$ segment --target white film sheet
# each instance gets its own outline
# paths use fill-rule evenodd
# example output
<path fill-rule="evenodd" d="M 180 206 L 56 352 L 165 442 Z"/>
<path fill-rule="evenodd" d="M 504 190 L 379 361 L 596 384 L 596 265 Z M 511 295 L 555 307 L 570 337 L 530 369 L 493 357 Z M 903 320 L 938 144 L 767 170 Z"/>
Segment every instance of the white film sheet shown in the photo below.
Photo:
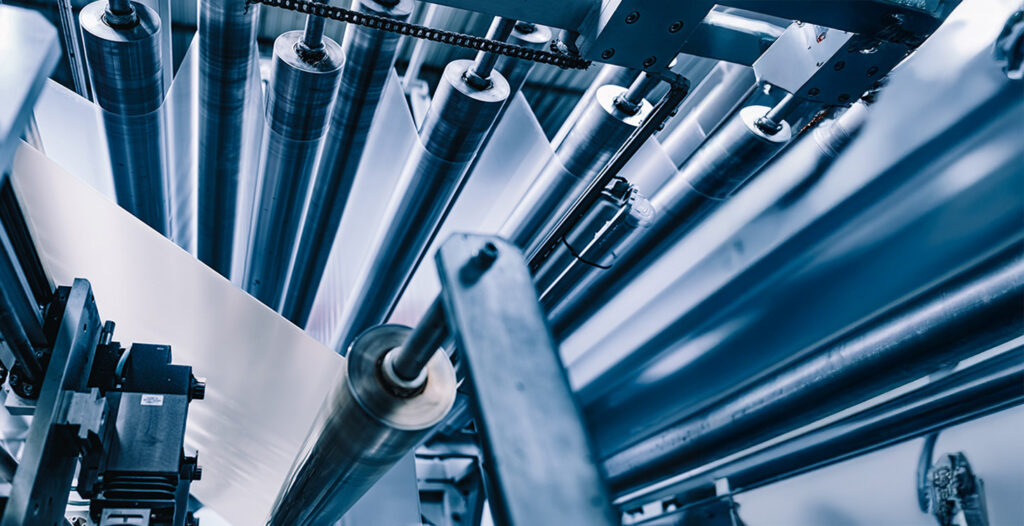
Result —
<path fill-rule="evenodd" d="M 262 524 L 324 398 L 340 372 L 345 359 L 315 341 L 90 187 L 30 147 L 23 146 L 16 156 L 11 177 L 44 267 L 56 286 L 70 284 L 77 276 L 91 281 L 101 318 L 116 321 L 115 339 L 125 345 L 134 342 L 170 344 L 175 363 L 192 365 L 196 375 L 207 379 L 206 399 L 190 404 L 185 449 L 198 451 L 204 478 L 191 486 L 194 495 L 236 526 Z"/>

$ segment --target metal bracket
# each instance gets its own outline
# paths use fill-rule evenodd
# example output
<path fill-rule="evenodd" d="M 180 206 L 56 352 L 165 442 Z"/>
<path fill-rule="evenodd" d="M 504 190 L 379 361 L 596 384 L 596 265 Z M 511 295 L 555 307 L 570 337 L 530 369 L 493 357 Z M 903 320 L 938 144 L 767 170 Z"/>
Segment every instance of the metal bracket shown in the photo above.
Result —
<path fill-rule="evenodd" d="M 935 516 L 940 526 L 953 526 L 961 523 L 957 518 L 963 516 L 963 526 L 989 526 L 983 480 L 974 474 L 964 453 L 945 454 L 929 470 L 927 478 L 927 493 L 930 513 Z"/>
<path fill-rule="evenodd" d="M 555 345 L 539 307 L 535 288 L 520 251 L 508 242 L 493 236 L 455 234 L 443 244 L 436 254 L 447 324 L 466 363 L 476 406 L 476 421 L 484 446 L 492 509 L 497 524 L 585 524 L 595 526 L 617 524 L 579 412 Z"/>
<path fill-rule="evenodd" d="M 89 282 L 82 279 L 75 279 L 56 339 L 19 466 L 12 482 L 11 492 L 0 523 L 4 526 L 31 524 L 63 524 L 65 510 L 77 459 L 77 450 L 70 446 L 74 444 L 63 417 L 67 415 L 65 397 L 75 392 L 86 393 L 89 373 L 101 330 L 101 323 Z"/>

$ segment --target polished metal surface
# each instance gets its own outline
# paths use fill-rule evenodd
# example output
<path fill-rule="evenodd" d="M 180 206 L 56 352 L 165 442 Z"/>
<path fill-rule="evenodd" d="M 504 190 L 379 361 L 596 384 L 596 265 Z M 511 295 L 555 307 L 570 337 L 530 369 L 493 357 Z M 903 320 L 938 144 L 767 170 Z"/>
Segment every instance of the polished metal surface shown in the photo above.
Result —
<path fill-rule="evenodd" d="M 427 366 L 426 380 L 422 391 L 405 397 L 396 395 L 381 383 L 379 368 L 386 353 L 402 345 L 410 334 L 408 326 L 382 325 L 367 331 L 354 341 L 348 353 L 345 377 L 321 409 L 320 425 L 310 433 L 304 452 L 299 456 L 287 483 L 279 496 L 268 524 L 286 526 L 301 524 L 333 524 L 385 473 L 423 439 L 430 430 L 444 418 L 454 402 L 456 386 L 454 370 L 444 352 L 435 353 Z"/>
<path fill-rule="evenodd" d="M 283 295 L 288 268 L 301 224 L 303 209 L 310 189 L 318 149 L 326 132 L 330 107 L 336 95 L 343 58 L 341 47 L 331 39 L 323 39 L 324 55 L 308 62 L 297 52 L 304 31 L 292 31 L 283 34 L 275 41 L 271 79 L 267 92 L 265 148 L 260 170 L 259 187 L 254 205 L 252 226 L 243 281 L 245 290 L 273 309 L 277 309 Z"/>
<path fill-rule="evenodd" d="M 751 446 L 840 411 L 910 381 L 935 373 L 944 367 L 1024 335 L 1024 245 L 1012 244 L 967 270 L 941 282 L 892 309 L 820 346 L 796 353 L 804 358 L 792 363 L 706 409 L 618 452 L 604 462 L 612 490 L 625 493 Z"/>
<path fill-rule="evenodd" d="M 748 106 L 742 109 L 723 125 L 690 157 L 681 170 L 650 199 L 657 213 L 651 227 L 640 236 L 632 238 L 628 246 L 622 247 L 618 263 L 608 272 L 594 274 L 586 281 L 580 284 L 576 292 L 557 305 L 553 305 L 550 312 L 552 327 L 556 335 L 563 335 L 576 326 L 597 309 L 622 283 L 627 282 L 659 256 L 749 179 L 790 141 L 793 132 L 784 120 L 780 131 L 772 135 L 767 135 L 755 126 L 755 121 L 770 109 L 763 106 Z"/>
<path fill-rule="evenodd" d="M 537 300 L 535 288 L 523 255 L 514 245 L 495 236 L 455 234 L 441 245 L 435 257 L 441 279 L 445 318 L 465 364 L 474 401 L 476 421 L 486 460 L 487 491 L 496 525 L 573 524 L 597 526 L 619 524 L 607 499 L 605 485 L 577 406 Z"/>
<path fill-rule="evenodd" d="M 332 339 L 333 347 L 341 353 L 354 338 L 364 330 L 387 320 L 441 225 L 464 183 L 472 159 L 477 155 L 482 141 L 509 93 L 508 83 L 496 72 L 490 76 L 491 86 L 479 91 L 468 84 L 462 77 L 474 62 L 467 60 L 457 60 L 448 65 L 419 133 L 420 144 L 416 145 L 406 164 L 399 182 L 399 189 L 389 204 L 385 219 L 367 258 L 354 291 L 346 304 L 345 321 Z"/>
<path fill-rule="evenodd" d="M 616 105 L 615 99 L 628 91 L 625 87 L 606 85 L 597 90 L 594 97 L 556 150 L 555 154 L 539 174 L 502 228 L 503 235 L 530 254 L 556 224 L 592 180 L 651 111 L 651 104 L 643 100 L 637 112 L 632 114 L 625 112 Z"/>
<path fill-rule="evenodd" d="M 1011 83 L 991 56 L 991 43 L 968 33 L 929 41 L 892 76 L 870 112 L 861 133 L 811 185 L 804 179 L 820 156 L 812 156 L 810 170 L 801 163 L 772 164 L 641 274 L 617 290 L 596 314 L 561 344 L 600 450 L 613 454 L 644 433 L 696 413 L 718 397 L 791 359 L 796 351 L 828 339 L 986 253 L 1019 237 L 1024 203 L 1013 189 L 1021 187 L 1018 123 L 1022 113 L 1018 85 Z M 938 67 L 951 72 L 942 83 L 924 73 Z M 943 112 L 929 111 L 941 100 Z"/>
<path fill-rule="evenodd" d="M 162 110 L 165 93 L 163 78 L 165 61 L 161 54 L 161 22 L 155 11 L 140 3 L 132 2 L 137 24 L 114 28 L 106 20 L 107 1 L 99 0 L 86 6 L 79 15 L 95 100 L 102 110 L 117 201 L 121 206 L 165 236 L 171 235 L 170 192 L 165 116 Z"/>
<path fill-rule="evenodd" d="M 288 319 L 300 326 L 305 326 L 318 290 L 365 147 L 371 125 L 394 61 L 400 37 L 396 34 L 357 26 L 349 26 L 341 43 L 344 60 L 337 96 L 314 181 L 314 185 L 299 238 L 281 312 Z M 390 8 L 372 0 L 358 1 L 359 11 L 406 21 L 414 8 L 412 0 L 402 0 Z"/>
<path fill-rule="evenodd" d="M 510 87 L 509 102 L 521 90 L 534 66 L 533 62 L 513 58 L 505 56 L 499 56 L 494 67 L 507 80 Z M 538 49 L 543 49 L 552 38 L 551 30 L 545 26 L 519 22 L 515 25 L 512 32 L 507 41 L 520 46 Z"/>
<path fill-rule="evenodd" d="M 197 254 L 199 259 L 224 276 L 231 278 L 236 221 L 238 217 L 239 186 L 248 174 L 241 171 L 253 163 L 244 160 L 245 124 L 251 124 L 245 117 L 248 99 L 261 100 L 262 96 L 249 90 L 257 83 L 250 83 L 258 67 L 256 56 L 256 38 L 260 9 L 259 5 L 244 6 L 239 2 L 228 0 L 198 0 L 199 71 L 198 138 L 198 179 Z"/>
<path fill-rule="evenodd" d="M 601 68 L 555 135 L 551 141 L 552 147 L 557 149 L 563 140 L 574 127 L 582 114 L 592 103 L 598 89 L 607 85 L 626 86 L 638 75 L 635 70 L 615 65 L 605 64 Z"/>
<path fill-rule="evenodd" d="M 676 495 L 714 484 L 714 480 L 728 478 L 732 491 L 739 492 L 750 490 L 822 467 L 853 458 L 899 443 L 946 429 L 1024 403 L 1024 350 L 1019 343 L 1014 347 L 987 358 L 958 366 L 955 371 L 899 396 L 821 427 L 772 445 L 688 472 L 640 491 L 619 496 L 615 503 L 626 506 L 663 496 Z M 1014 500 L 1014 516 L 1017 507 Z"/>
<path fill-rule="evenodd" d="M 678 122 L 669 121 L 668 125 L 673 127 L 667 134 L 661 136 L 661 144 L 677 166 L 682 167 L 687 159 L 694 153 L 707 138 L 755 89 L 756 80 L 753 70 L 749 67 L 723 62 L 715 66 L 702 82 L 696 86 L 680 108 Z"/>

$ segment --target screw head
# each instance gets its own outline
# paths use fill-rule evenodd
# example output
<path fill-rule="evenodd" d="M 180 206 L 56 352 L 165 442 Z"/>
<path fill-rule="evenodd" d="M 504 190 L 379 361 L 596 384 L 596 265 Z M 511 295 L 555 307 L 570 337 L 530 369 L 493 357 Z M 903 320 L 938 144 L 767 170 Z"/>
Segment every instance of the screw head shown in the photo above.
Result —
<path fill-rule="evenodd" d="M 668 29 L 670 33 L 675 33 L 682 29 L 684 25 L 684 24 L 681 20 L 677 20 L 670 25 Z"/>
<path fill-rule="evenodd" d="M 819 94 L 820 93 L 820 89 L 816 88 L 811 88 L 808 90 L 808 94 L 811 96 L 815 96 Z"/>
<path fill-rule="evenodd" d="M 845 93 L 838 96 L 838 101 L 842 103 L 844 103 L 850 100 L 851 96 L 848 94 L 846 94 Z"/>
<path fill-rule="evenodd" d="M 879 69 L 877 66 L 872 66 L 866 71 L 867 77 L 871 77 L 878 73 Z"/>
<path fill-rule="evenodd" d="M 605 49 L 601 54 L 602 59 L 608 59 L 612 57 L 616 51 L 612 48 L 607 48 L 609 49 Z"/>
<path fill-rule="evenodd" d="M 626 16 L 625 21 L 626 24 L 632 24 L 636 22 L 639 18 L 641 14 L 637 11 L 633 11 Z"/>
<path fill-rule="evenodd" d="M 835 64 L 833 68 L 837 72 L 842 70 L 845 66 L 845 62 L 844 61 L 840 61 L 836 63 Z"/>
<path fill-rule="evenodd" d="M 657 61 L 656 57 L 652 56 L 650 57 L 649 57 L 643 61 L 643 67 L 648 68 L 646 67 L 651 67 Z"/>

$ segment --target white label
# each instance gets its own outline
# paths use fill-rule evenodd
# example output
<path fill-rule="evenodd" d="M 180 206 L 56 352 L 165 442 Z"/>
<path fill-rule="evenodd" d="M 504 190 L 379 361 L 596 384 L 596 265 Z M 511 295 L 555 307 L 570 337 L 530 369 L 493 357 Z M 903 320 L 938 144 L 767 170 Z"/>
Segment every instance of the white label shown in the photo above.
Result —
<path fill-rule="evenodd" d="M 146 406 L 163 406 L 164 397 L 163 395 L 153 394 L 143 394 L 141 398 L 141 405 Z"/>

